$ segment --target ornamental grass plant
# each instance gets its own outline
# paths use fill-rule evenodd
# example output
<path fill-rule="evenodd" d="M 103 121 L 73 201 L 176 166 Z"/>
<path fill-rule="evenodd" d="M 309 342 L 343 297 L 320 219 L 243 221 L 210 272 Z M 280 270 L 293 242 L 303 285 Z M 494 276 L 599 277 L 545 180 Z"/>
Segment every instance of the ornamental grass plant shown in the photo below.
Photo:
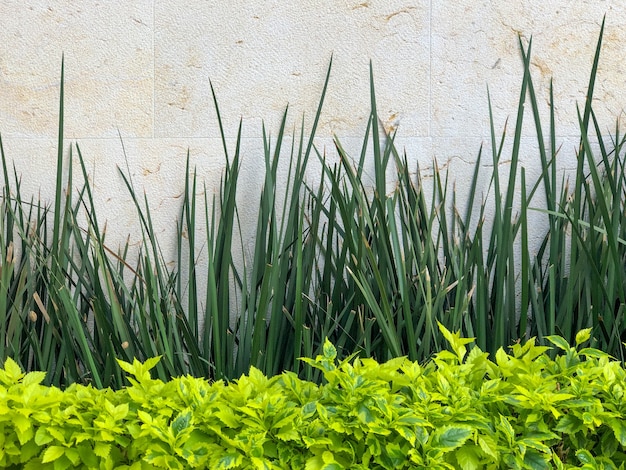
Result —
<path fill-rule="evenodd" d="M 320 371 L 298 358 L 320 355 L 327 337 L 336 347 L 340 358 L 356 353 L 382 362 L 400 356 L 424 362 L 445 346 L 437 323 L 475 339 L 481 350 L 492 353 L 516 341 L 536 336 L 542 346 L 552 334 L 573 342 L 577 331 L 590 327 L 592 346 L 624 361 L 626 281 L 626 222 L 623 137 L 617 125 L 613 135 L 605 136 L 592 108 L 604 26 L 599 36 L 584 104 L 578 111 L 580 139 L 575 173 L 568 179 L 557 168 L 560 157 L 551 88 L 547 119 L 542 116 L 530 69 L 531 43 L 519 43 L 523 69 L 518 106 L 511 130 L 498 131 L 489 102 L 491 141 L 478 151 L 469 193 L 459 194 L 447 172 L 434 165 L 434 176 L 426 182 L 420 168 L 410 168 L 408 155 L 395 146 L 395 137 L 380 128 L 371 67 L 371 110 L 358 156 L 349 155 L 335 136 L 336 162 L 314 144 L 332 69 L 329 65 L 315 118 L 292 135 L 286 132 L 287 109 L 274 138 L 263 128 L 265 172 L 250 255 L 239 261 L 244 245 L 237 198 L 240 168 L 250 156 L 241 154 L 241 123 L 234 148 L 228 148 L 215 90 L 211 89 L 226 162 L 218 193 L 211 197 L 187 157 L 182 204 L 176 222 L 176 264 L 167 264 L 153 224 L 149 200 L 137 190 L 127 172 L 119 170 L 137 210 L 143 242 L 138 256 L 131 256 L 128 245 L 113 250 L 105 238 L 80 146 L 63 138 L 63 69 L 61 75 L 56 195 L 53 204 L 23 196 L 19 174 L 11 168 L 0 139 L 4 185 L 0 209 L 0 361 L 12 357 L 25 371 L 48 371 L 44 383 L 65 386 L 77 382 L 120 389 L 125 383 L 117 358 L 128 362 L 162 356 L 153 373 L 160 381 L 187 374 L 200 377 L 233 379 L 255 367 L 270 376 L 288 369 L 309 380 L 320 380 Z M 520 158 L 522 126 L 534 128 L 539 177 L 529 182 Z M 306 176 L 311 164 L 322 164 L 321 178 L 313 184 Z M 373 159 L 374 185 L 365 184 L 364 170 Z M 489 192 L 480 193 L 478 182 L 488 167 Z M 529 224 L 529 215 L 539 211 L 546 225 Z M 279 166 L 286 159 L 290 173 L 284 182 L 279 176 Z M 71 180 L 73 165 L 79 165 L 82 181 Z M 543 239 L 537 250 L 531 248 L 529 239 Z M 392 171 L 396 176 L 393 187 L 385 177 Z M 506 164 L 506 179 L 498 171 Z"/>

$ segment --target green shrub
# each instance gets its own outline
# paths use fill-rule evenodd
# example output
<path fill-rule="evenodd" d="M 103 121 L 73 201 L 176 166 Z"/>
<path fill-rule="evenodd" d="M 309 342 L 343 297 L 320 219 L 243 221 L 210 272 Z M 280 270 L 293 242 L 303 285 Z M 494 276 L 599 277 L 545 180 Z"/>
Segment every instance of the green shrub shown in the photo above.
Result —
<path fill-rule="evenodd" d="M 626 373 L 621 364 L 599 350 L 580 346 L 590 338 L 590 329 L 579 332 L 573 348 L 560 336 L 548 338 L 560 351 L 553 360 L 547 353 L 548 348 L 536 345 L 534 339 L 497 352 L 493 360 L 477 347 L 466 349 L 470 341 L 439 327 L 451 346 L 423 366 L 400 357 L 381 364 L 370 358 L 337 361 L 335 347 L 327 341 L 320 357 L 303 360 L 323 373 L 324 382 L 320 385 L 299 379 L 292 371 L 268 379 L 256 368 L 232 383 L 212 382 L 186 375 L 164 383 L 149 374 L 160 358 L 119 364 L 128 374 L 129 387 L 116 391 L 75 384 L 63 391 L 41 385 L 43 372 L 25 373 L 9 358 L 0 372 L 0 465 L 4 468 L 107 468 L 316 469 L 491 468 L 623 468 L 626 461 Z"/>

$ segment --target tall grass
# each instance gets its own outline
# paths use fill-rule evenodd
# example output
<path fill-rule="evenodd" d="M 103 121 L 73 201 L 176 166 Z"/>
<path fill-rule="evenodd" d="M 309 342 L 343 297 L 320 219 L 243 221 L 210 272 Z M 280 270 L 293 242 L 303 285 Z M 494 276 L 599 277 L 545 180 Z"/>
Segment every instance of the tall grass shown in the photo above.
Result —
<path fill-rule="evenodd" d="M 287 109 L 274 138 L 263 128 L 264 177 L 251 256 L 246 257 L 237 202 L 241 156 L 241 122 L 233 150 L 228 148 L 215 91 L 211 87 L 226 163 L 218 192 L 211 197 L 187 158 L 184 195 L 177 223 L 176 264 L 168 265 L 156 235 L 149 202 L 125 171 L 119 171 L 137 210 L 143 242 L 139 255 L 131 258 L 128 245 L 112 252 L 96 215 L 96 206 L 80 146 L 66 143 L 63 136 L 63 68 L 61 76 L 56 192 L 53 208 L 38 200 L 24 200 L 19 175 L 10 168 L 0 139 L 4 185 L 0 209 L 0 360 L 10 355 L 27 370 L 46 370 L 48 383 L 63 386 L 73 382 L 88 382 L 100 387 L 121 387 L 124 383 L 115 360 L 163 356 L 155 372 L 163 380 L 182 374 L 231 379 L 255 366 L 270 375 L 289 368 L 312 380 L 318 375 L 297 358 L 319 354 L 327 336 L 345 356 L 355 351 L 381 360 L 400 355 L 424 361 L 444 345 L 436 322 L 475 338 L 482 349 L 492 352 L 521 338 L 559 334 L 572 341 L 579 328 L 593 327 L 595 346 L 624 358 L 626 226 L 623 138 L 617 125 L 614 136 L 604 137 L 591 103 L 602 42 L 602 28 L 594 57 L 584 109 L 579 112 L 580 136 L 577 170 L 570 181 L 557 169 L 558 147 L 552 89 L 546 136 L 530 70 L 531 43 L 520 46 L 523 70 L 518 106 L 511 132 L 498 130 L 488 101 L 491 141 L 478 151 L 469 193 L 458 193 L 449 175 L 433 162 L 434 174 L 427 182 L 420 168 L 410 168 L 409 159 L 379 125 L 372 67 L 370 71 L 371 110 L 358 157 L 350 156 L 335 136 L 336 161 L 313 144 L 331 72 L 330 64 L 317 109 L 309 128 L 304 119 L 297 133 L 286 134 Z M 523 125 L 531 125 L 537 137 L 537 163 L 542 171 L 536 181 L 528 181 L 520 157 Z M 483 195 L 478 183 L 485 159 L 490 165 L 489 192 Z M 306 176 L 312 161 L 323 166 L 320 180 L 313 185 Z M 529 225 L 531 211 L 542 212 L 546 228 Z M 374 183 L 366 185 L 364 175 L 371 158 L 374 164 Z M 72 181 L 72 165 L 79 165 L 83 181 Z M 288 178 L 281 180 L 279 167 L 287 158 Z M 533 250 L 528 239 L 544 236 L 538 250 Z M 386 175 L 395 171 L 395 183 L 389 188 Z M 498 172 L 509 161 L 506 179 Z M 545 194 L 545 204 L 539 204 L 538 192 Z"/>

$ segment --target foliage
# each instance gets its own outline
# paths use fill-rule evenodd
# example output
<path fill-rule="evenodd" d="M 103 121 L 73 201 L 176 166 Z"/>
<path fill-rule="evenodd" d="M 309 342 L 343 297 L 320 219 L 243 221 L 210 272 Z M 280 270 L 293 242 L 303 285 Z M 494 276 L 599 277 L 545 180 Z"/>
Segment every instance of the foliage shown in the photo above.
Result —
<path fill-rule="evenodd" d="M 161 358 L 131 363 L 120 361 L 131 385 L 118 391 L 75 384 L 63 391 L 41 385 L 44 372 L 25 373 L 9 358 L 0 372 L 0 465 L 4 468 L 109 468 L 316 469 L 491 468 L 623 468 L 626 461 L 626 426 L 624 398 L 626 372 L 620 363 L 599 350 L 582 346 L 590 337 L 590 330 L 579 331 L 573 348 L 559 335 L 548 338 L 560 351 L 553 360 L 534 340 L 514 345 L 509 353 L 500 348 L 492 361 L 479 347 L 466 347 L 471 341 L 438 326 L 451 348 L 440 352 L 425 366 L 400 357 L 381 364 L 370 358 L 337 361 L 337 349 L 326 340 L 322 356 L 303 360 L 323 373 L 324 383 L 319 385 L 299 379 L 292 371 L 268 379 L 257 368 L 229 384 L 184 376 L 165 383 L 151 377 L 150 371 Z"/>
<path fill-rule="evenodd" d="M 0 216 L 0 360 L 11 357 L 25 370 L 46 370 L 45 383 L 63 387 L 76 382 L 117 389 L 125 383 L 116 357 L 128 362 L 162 356 L 154 371 L 163 382 L 180 375 L 232 379 L 255 367 L 269 376 L 290 370 L 302 378 L 319 380 L 322 372 L 297 358 L 322 354 L 326 337 L 336 346 L 340 358 L 358 352 L 382 362 L 398 356 L 425 362 L 445 343 L 436 323 L 475 338 L 482 350 L 492 353 L 512 342 L 534 336 L 544 347 L 552 334 L 574 342 L 576 331 L 592 327 L 594 346 L 623 360 L 626 335 L 626 204 L 623 135 L 605 137 L 593 111 L 592 102 L 602 40 L 603 25 L 594 58 L 585 105 L 580 114 L 580 146 L 571 188 L 556 166 L 560 159 L 551 92 L 546 135 L 530 68 L 531 44 L 520 43 L 523 73 L 511 140 L 506 129 L 498 136 L 489 100 L 491 122 L 490 163 L 485 167 L 482 147 L 478 154 L 468 195 L 458 193 L 447 174 L 433 162 L 434 173 L 429 180 L 395 145 L 395 135 L 387 135 L 379 127 L 372 67 L 371 74 L 371 110 L 359 156 L 354 160 L 335 137 L 337 162 L 316 147 L 315 137 L 330 76 L 330 65 L 317 111 L 308 130 L 304 121 L 287 146 L 286 109 L 275 139 L 263 128 L 265 170 L 253 245 L 241 264 L 236 259 L 244 251 L 238 201 L 239 173 L 242 163 L 240 126 L 233 149 L 228 147 L 215 92 L 213 98 L 227 163 L 218 193 L 211 199 L 188 157 L 181 210 L 177 223 L 176 264 L 168 264 L 153 225 L 149 203 L 125 172 L 120 172 L 137 209 L 143 244 L 137 260 L 128 255 L 128 245 L 114 252 L 105 237 L 80 146 L 72 143 L 67 159 L 63 128 L 63 70 L 61 76 L 56 194 L 53 206 L 23 196 L 20 177 L 9 169 L 1 140 L 4 185 Z M 541 171 L 536 181 L 528 182 L 520 157 L 525 110 L 531 110 Z M 322 164 L 321 179 L 314 186 L 306 176 L 312 162 Z M 528 220 L 533 209 L 545 218 L 545 230 Z M 290 171 L 283 185 L 278 168 L 286 158 Z M 370 160 L 374 165 L 373 188 L 365 180 Z M 478 174 L 489 181 L 488 191 L 482 195 Z M 395 184 L 389 188 L 385 176 L 395 172 Z M 82 179 L 73 180 L 73 165 L 78 165 Z M 532 239 L 543 240 L 537 251 L 531 248 Z M 545 205 L 538 202 L 537 192 L 545 193 Z M 509 170 L 506 181 L 499 171 Z"/>

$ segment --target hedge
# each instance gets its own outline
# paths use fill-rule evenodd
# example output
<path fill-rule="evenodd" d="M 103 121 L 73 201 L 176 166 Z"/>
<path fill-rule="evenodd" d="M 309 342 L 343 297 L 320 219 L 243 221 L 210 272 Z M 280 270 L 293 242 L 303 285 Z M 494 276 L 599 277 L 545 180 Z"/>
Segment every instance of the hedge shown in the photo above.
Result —
<path fill-rule="evenodd" d="M 227 469 L 295 469 L 318 470 L 351 469 L 460 468 L 624 468 L 626 460 L 625 371 L 622 364 L 600 350 L 581 346 L 590 338 L 591 330 L 580 331 L 572 348 L 561 336 L 548 337 L 554 348 L 537 345 L 535 340 L 513 345 L 508 353 L 501 349 L 492 358 L 458 334 L 452 333 L 439 325 L 451 348 L 439 353 L 424 365 L 400 357 L 381 364 L 370 358 L 352 357 L 339 363 L 335 347 L 327 340 L 323 355 L 302 360 L 323 371 L 323 384 L 304 381 L 290 371 L 268 379 L 257 368 L 229 383 L 185 376 L 165 382 L 151 378 L 150 371 L 160 359 L 129 363 L 119 361 L 130 385 L 117 391 L 76 384 L 64 390 L 41 385 L 45 372 L 25 373 L 9 358 L 0 372 L 0 466 L 4 468 L 44 469 L 87 468 L 115 469 L 194 468 Z"/>

